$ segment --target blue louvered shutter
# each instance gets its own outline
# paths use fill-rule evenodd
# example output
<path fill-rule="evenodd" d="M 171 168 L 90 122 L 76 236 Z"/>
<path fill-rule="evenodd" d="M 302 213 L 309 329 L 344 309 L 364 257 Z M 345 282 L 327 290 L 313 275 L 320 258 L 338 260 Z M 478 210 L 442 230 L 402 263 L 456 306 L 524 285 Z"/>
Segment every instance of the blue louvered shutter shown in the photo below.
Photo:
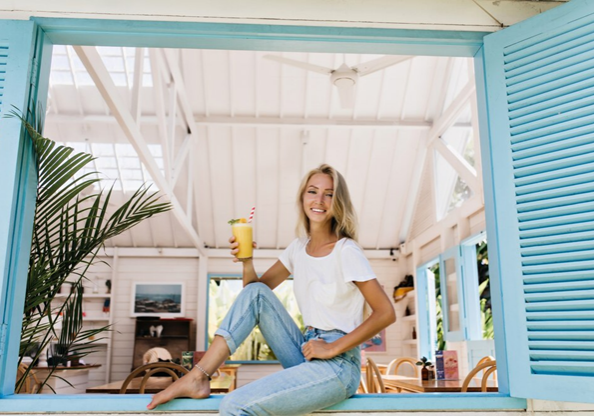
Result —
<path fill-rule="evenodd" d="M 594 1 L 575 0 L 536 17 L 486 37 L 477 68 L 484 79 L 484 91 L 477 85 L 487 104 L 483 134 L 482 140 L 485 165 L 485 195 L 488 226 L 489 244 L 491 277 L 496 284 L 492 291 L 501 296 L 494 315 L 505 333 L 496 333 L 497 368 L 504 371 L 503 388 L 515 397 L 584 402 L 594 402 Z"/>
<path fill-rule="evenodd" d="M 25 113 L 32 109 L 30 104 L 38 102 L 45 107 L 51 50 L 51 45 L 32 21 L 22 21 L 0 20 L 0 396 L 10 394 L 14 391 L 21 327 L 35 201 L 36 179 L 31 142 L 25 137 L 23 127 L 18 119 L 4 117 L 15 108 Z"/>

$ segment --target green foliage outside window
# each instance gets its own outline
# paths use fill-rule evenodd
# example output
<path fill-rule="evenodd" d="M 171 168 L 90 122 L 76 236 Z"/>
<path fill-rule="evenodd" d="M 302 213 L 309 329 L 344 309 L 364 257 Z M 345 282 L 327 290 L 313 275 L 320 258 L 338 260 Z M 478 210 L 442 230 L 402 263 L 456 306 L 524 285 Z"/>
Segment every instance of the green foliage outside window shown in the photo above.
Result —
<path fill-rule="evenodd" d="M 241 278 L 211 278 L 209 288 L 209 307 L 208 330 L 208 337 L 209 345 L 213 340 L 215 331 L 217 330 L 232 304 L 239 294 L 243 286 Z M 274 353 L 267 344 L 260 330 L 257 326 L 244 342 L 240 345 L 236 351 L 229 359 L 233 361 L 263 361 L 276 360 Z M 288 280 L 275 289 L 274 292 L 290 315 L 294 320 L 302 332 L 304 328 L 303 320 L 293 293 L 292 281 Z"/>

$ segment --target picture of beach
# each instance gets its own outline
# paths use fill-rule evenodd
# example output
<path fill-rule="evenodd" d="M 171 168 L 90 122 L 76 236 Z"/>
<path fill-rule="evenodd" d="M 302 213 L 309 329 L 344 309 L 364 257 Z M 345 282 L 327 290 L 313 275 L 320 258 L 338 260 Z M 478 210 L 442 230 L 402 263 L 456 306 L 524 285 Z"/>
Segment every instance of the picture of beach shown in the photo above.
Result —
<path fill-rule="evenodd" d="M 179 283 L 165 284 L 135 283 L 133 287 L 133 307 L 132 316 L 183 316 L 183 284 Z"/>

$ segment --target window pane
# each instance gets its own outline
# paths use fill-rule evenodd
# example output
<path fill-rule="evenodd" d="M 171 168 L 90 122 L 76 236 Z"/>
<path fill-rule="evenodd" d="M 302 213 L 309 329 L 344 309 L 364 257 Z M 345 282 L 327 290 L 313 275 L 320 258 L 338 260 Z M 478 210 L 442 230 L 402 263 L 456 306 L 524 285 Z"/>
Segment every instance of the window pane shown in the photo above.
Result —
<path fill-rule="evenodd" d="M 243 287 L 241 278 L 216 277 L 210 279 L 209 294 L 208 329 L 208 340 L 209 344 L 213 341 L 214 335 L 231 306 L 239 294 Z M 256 328 L 230 358 L 233 361 L 263 361 L 276 360 L 275 355 L 265 341 L 258 327 Z M 303 321 L 296 302 L 293 291 L 293 284 L 292 280 L 287 280 L 273 291 L 302 331 L 304 328 Z"/>
<path fill-rule="evenodd" d="M 452 332 L 460 330 L 460 326 L 458 296 L 457 290 L 458 278 L 456 270 L 455 258 L 450 258 L 444 261 L 444 278 L 446 279 L 447 297 L 447 304 L 446 306 L 448 314 L 448 328 L 449 332 Z"/>

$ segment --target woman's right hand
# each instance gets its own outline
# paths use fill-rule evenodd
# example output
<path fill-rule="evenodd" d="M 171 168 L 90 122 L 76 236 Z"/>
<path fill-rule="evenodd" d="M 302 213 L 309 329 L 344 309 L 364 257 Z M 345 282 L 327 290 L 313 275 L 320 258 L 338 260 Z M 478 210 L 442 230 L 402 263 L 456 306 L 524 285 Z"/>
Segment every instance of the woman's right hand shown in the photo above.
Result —
<path fill-rule="evenodd" d="M 234 257 L 233 262 L 243 262 L 243 260 L 237 258 L 236 256 L 239 251 L 239 244 L 236 240 L 235 236 L 231 236 L 229 239 L 230 246 L 229 246 L 231 250 L 230 253 Z M 253 248 L 257 248 L 257 245 L 255 241 L 251 244 L 253 244 Z"/>

